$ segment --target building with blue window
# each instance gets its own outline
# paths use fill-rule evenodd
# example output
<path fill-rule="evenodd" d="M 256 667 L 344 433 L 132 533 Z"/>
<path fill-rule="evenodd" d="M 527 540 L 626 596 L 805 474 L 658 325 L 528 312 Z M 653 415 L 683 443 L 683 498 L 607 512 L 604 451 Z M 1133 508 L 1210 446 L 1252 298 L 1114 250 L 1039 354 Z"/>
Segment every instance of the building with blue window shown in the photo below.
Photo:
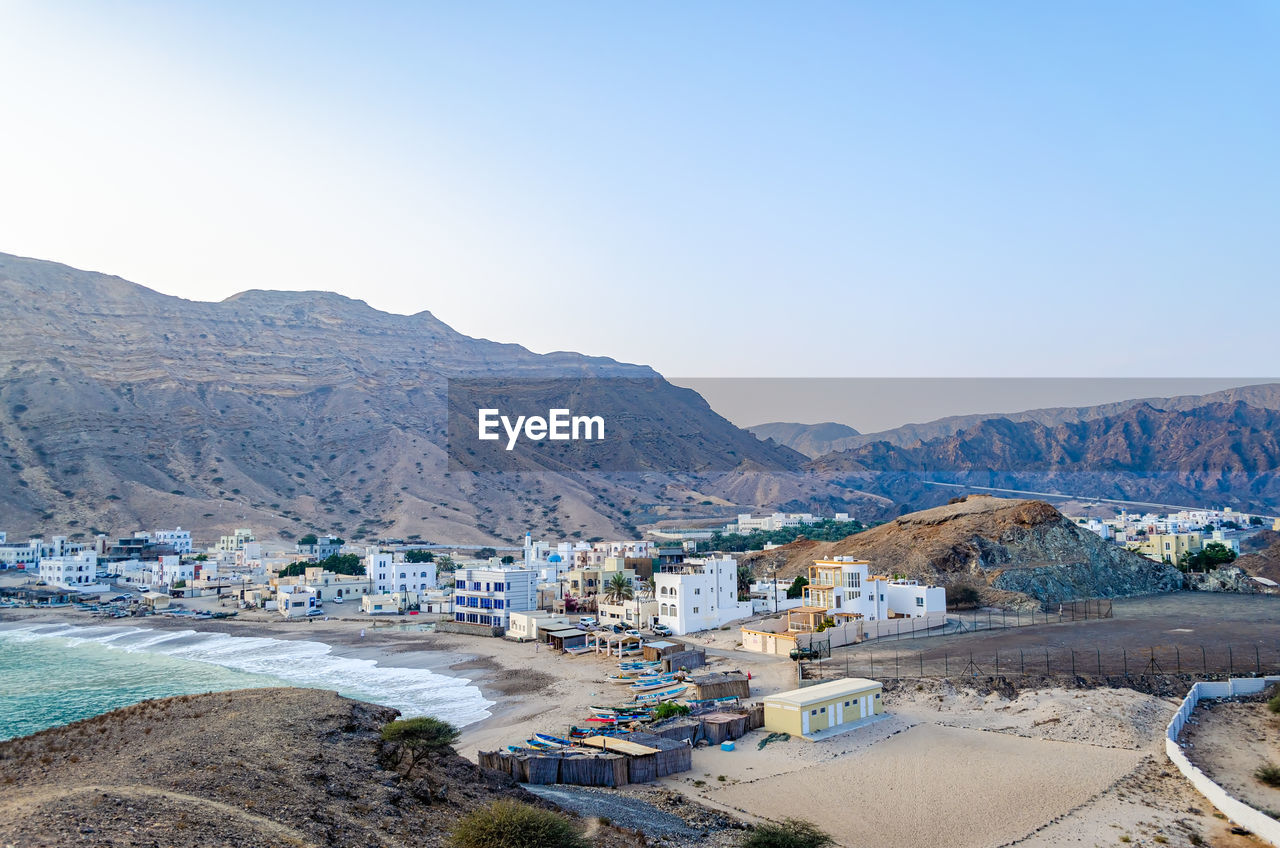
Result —
<path fill-rule="evenodd" d="M 537 590 L 539 572 L 513 566 L 491 565 L 491 566 L 455 570 L 455 586 L 453 598 L 454 619 L 459 622 L 508 628 L 510 612 L 529 612 L 537 608 Z"/>

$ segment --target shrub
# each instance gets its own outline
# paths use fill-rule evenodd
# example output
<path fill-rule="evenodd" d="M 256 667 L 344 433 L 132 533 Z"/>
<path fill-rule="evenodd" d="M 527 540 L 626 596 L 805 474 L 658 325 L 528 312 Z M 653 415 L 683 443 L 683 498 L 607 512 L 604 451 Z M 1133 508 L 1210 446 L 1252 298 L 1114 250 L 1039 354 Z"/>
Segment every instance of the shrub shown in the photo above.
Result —
<path fill-rule="evenodd" d="M 485 807 L 473 811 L 458 822 L 450 836 L 448 844 L 454 848 L 589 848 L 590 844 L 570 821 L 558 813 L 511 800 L 499 800 Z"/>
<path fill-rule="evenodd" d="M 690 714 L 692 708 L 687 705 L 680 704 L 673 701 L 663 701 L 653 710 L 653 717 L 657 720 L 661 720 L 677 716 Z"/>
<path fill-rule="evenodd" d="M 381 737 L 383 741 L 397 745 L 402 756 L 409 761 L 404 775 L 411 776 L 418 763 L 425 758 L 441 753 L 451 751 L 451 747 L 458 739 L 460 731 L 448 722 L 432 717 L 419 717 L 409 719 L 392 721 L 382 728 Z"/>
<path fill-rule="evenodd" d="M 756 827 L 741 844 L 741 848 L 827 848 L 836 844 L 832 837 L 809 822 L 795 819 L 786 819 L 780 824 L 766 824 Z"/>
<path fill-rule="evenodd" d="M 1273 713 L 1280 713 L 1280 693 L 1278 693 L 1267 702 L 1268 709 Z"/>
<path fill-rule="evenodd" d="M 1272 787 L 1280 788 L 1280 767 L 1273 763 L 1268 762 L 1257 769 L 1254 773 L 1254 777 L 1261 782 Z"/>

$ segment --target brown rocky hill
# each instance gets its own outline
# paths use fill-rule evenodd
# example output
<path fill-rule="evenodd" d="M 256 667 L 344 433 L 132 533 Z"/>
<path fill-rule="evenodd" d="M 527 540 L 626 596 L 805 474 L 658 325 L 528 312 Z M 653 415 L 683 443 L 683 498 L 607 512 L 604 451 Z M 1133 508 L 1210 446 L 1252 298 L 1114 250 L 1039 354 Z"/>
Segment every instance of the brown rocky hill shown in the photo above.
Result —
<path fill-rule="evenodd" d="M 248 291 L 214 304 L 169 297 L 116 277 L 0 254 L 0 458 L 9 484 L 0 488 L 0 515 L 11 538 L 68 531 L 83 536 L 182 525 L 206 541 L 235 527 L 254 527 L 261 536 L 298 536 L 310 530 L 338 532 L 349 539 L 395 537 L 487 542 L 520 538 L 525 532 L 583 538 L 628 533 L 651 505 L 668 500 L 666 472 L 794 468 L 804 457 L 733 427 L 692 391 L 673 386 L 645 367 L 571 353 L 535 354 L 519 346 L 465 337 L 426 312 L 410 316 L 386 314 L 352 299 L 328 293 Z M 593 473 L 593 467 L 540 461 L 537 452 L 524 453 L 519 468 L 470 473 L 451 466 L 447 437 L 449 385 L 490 378 L 525 387 L 548 378 L 591 381 L 607 377 L 621 387 L 603 397 L 611 421 L 624 421 L 635 437 L 620 441 L 621 461 L 631 473 Z"/>
<path fill-rule="evenodd" d="M 776 566 L 781 579 L 805 574 L 813 559 L 844 555 L 871 561 L 873 573 L 896 574 L 940 585 L 970 585 L 991 590 L 1017 593 L 1050 603 L 1083 598 L 1129 596 L 1180 589 L 1182 575 L 1173 567 L 1157 563 L 1111 544 L 1081 528 L 1043 501 L 971 496 L 963 501 L 906 515 L 838 542 L 821 543 L 804 540 L 747 558 L 758 574 L 767 574 Z"/>
<path fill-rule="evenodd" d="M 1059 492 L 1078 496 L 1183 505 L 1209 503 L 1232 506 L 1243 511 L 1272 511 L 1280 501 L 1280 411 L 1239 401 L 1212 403 L 1185 410 L 1160 410 L 1142 402 L 1116 415 L 1054 426 L 996 418 L 987 419 L 959 433 L 904 447 L 881 441 L 821 457 L 808 465 L 811 472 L 824 479 L 886 496 L 898 502 L 919 506 L 935 505 L 955 492 L 930 485 L 929 481 L 1037 492 Z"/>
<path fill-rule="evenodd" d="M 300 689 L 256 689 L 151 701 L 0 744 L 0 777 L 7 790 L 0 799 L 0 844 L 20 846 L 171 846 L 178 848 L 217 846 L 440 846 L 453 823 L 469 811 L 501 797 L 540 803 L 507 776 L 483 770 L 457 755 L 446 755 L 424 770 L 431 794 L 419 780 L 405 781 L 379 765 L 379 729 L 398 714 L 395 710 L 343 698 L 331 692 Z"/>
<path fill-rule="evenodd" d="M 1258 551 L 1240 556 L 1233 564 L 1252 576 L 1265 578 L 1280 583 L 1280 539 L 1273 541 L 1271 545 Z"/>
<path fill-rule="evenodd" d="M 1089 406 L 1045 408 L 1012 413 L 949 416 L 922 423 L 910 423 L 888 430 L 871 433 L 859 433 L 846 425 L 827 423 L 809 425 L 789 423 L 770 423 L 748 428 L 762 438 L 769 438 L 813 458 L 829 453 L 854 449 L 878 442 L 886 442 L 897 447 L 911 447 L 920 443 L 957 434 L 995 417 L 1016 423 L 1033 422 L 1052 428 L 1066 424 L 1116 417 L 1137 406 L 1146 405 L 1158 410 L 1184 412 L 1207 405 L 1240 402 L 1259 408 L 1280 410 L 1280 383 L 1264 383 L 1223 390 L 1202 395 L 1142 398 Z"/>

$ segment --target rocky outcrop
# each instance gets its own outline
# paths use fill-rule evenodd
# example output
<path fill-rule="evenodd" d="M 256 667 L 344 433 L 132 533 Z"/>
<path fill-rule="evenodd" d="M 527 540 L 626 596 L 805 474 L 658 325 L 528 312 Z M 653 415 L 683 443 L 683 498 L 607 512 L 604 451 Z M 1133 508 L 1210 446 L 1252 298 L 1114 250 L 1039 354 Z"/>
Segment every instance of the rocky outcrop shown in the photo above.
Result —
<path fill-rule="evenodd" d="M 379 758 L 381 727 L 398 714 L 395 710 L 342 698 L 332 692 L 298 689 L 258 689 L 156 700 L 0 744 L 0 778 L 10 790 L 0 800 L 0 844 L 34 846 L 164 845 L 185 848 L 213 846 L 261 846 L 442 845 L 453 823 L 469 811 L 500 797 L 540 803 L 507 776 L 483 770 L 457 755 L 442 755 L 411 782 L 384 768 Z"/>
<path fill-rule="evenodd" d="M 1227 592 L 1253 594 L 1273 594 L 1280 593 L 1280 588 L 1254 579 L 1248 572 L 1234 564 L 1203 572 L 1191 572 L 1184 575 L 1184 585 L 1187 590 L 1213 592 Z"/>
<path fill-rule="evenodd" d="M 1157 563 L 1109 543 L 1072 523 L 1050 505 L 1041 501 L 972 496 L 961 502 L 914 513 L 834 543 L 800 542 L 749 558 L 760 574 L 778 566 L 781 576 L 802 575 L 814 559 L 844 554 L 871 561 L 873 571 L 943 584 L 972 584 L 999 592 L 1015 592 L 1049 603 L 1085 598 L 1116 597 L 1174 591 L 1182 587 L 1181 573 L 1171 566 Z"/>

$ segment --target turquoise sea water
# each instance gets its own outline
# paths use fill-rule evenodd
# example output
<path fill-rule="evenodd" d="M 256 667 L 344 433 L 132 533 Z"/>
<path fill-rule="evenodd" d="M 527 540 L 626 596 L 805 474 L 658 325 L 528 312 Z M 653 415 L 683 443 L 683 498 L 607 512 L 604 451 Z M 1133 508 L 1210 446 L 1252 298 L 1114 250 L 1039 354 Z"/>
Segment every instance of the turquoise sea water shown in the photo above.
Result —
<path fill-rule="evenodd" d="M 395 707 L 407 715 L 435 715 L 461 726 L 486 717 L 489 703 L 469 681 L 421 669 L 384 668 L 372 661 L 335 656 L 324 643 L 124 626 L 80 626 L 42 623 L 0 625 L 0 739 L 10 738 L 95 715 L 150 698 L 267 686 L 303 686 L 336 690 L 345 695 Z"/>

